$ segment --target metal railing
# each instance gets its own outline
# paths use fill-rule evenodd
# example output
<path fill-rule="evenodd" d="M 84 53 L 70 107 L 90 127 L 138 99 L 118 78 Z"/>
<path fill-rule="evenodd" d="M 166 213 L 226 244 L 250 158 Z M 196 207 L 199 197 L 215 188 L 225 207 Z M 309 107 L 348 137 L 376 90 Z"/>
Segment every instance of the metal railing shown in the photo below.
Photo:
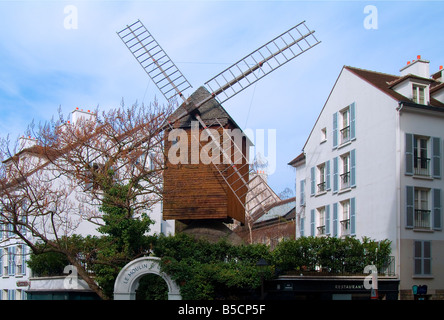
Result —
<path fill-rule="evenodd" d="M 430 176 L 430 158 L 428 158 L 418 157 L 414 159 L 414 174 L 420 176 Z"/>
<path fill-rule="evenodd" d="M 341 236 L 346 236 L 350 235 L 350 219 L 340 220 L 341 228 Z"/>
<path fill-rule="evenodd" d="M 345 189 L 350 187 L 350 172 L 347 172 L 340 175 L 341 183 L 340 189 Z"/>
<path fill-rule="evenodd" d="M 317 189 L 318 191 L 316 192 L 320 193 L 326 191 L 326 182 L 322 182 L 318 184 L 317 185 Z"/>
<path fill-rule="evenodd" d="M 341 136 L 341 144 L 343 144 L 349 141 L 350 141 L 350 126 L 347 126 L 340 130 Z"/>
<path fill-rule="evenodd" d="M 326 228 L 324 224 L 323 226 L 321 226 L 317 227 L 318 235 L 325 235 Z"/>
<path fill-rule="evenodd" d="M 429 210 L 421 210 L 415 209 L 414 224 L 414 228 L 421 229 L 430 229 L 431 227 L 431 211 Z"/>

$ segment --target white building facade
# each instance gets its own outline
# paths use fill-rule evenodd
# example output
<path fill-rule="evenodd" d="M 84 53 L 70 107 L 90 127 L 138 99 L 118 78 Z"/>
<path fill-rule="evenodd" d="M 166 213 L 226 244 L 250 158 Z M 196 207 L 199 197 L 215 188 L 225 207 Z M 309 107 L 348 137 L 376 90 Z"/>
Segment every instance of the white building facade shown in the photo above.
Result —
<path fill-rule="evenodd" d="M 32 288 L 32 273 L 26 262 L 31 252 L 24 242 L 12 232 L 12 225 L 3 222 L 0 226 L 0 300 L 27 300 L 26 292 Z M 150 227 L 150 234 L 174 234 L 175 225 L 173 220 L 164 221 L 162 215 L 162 203 L 158 202 L 152 206 L 147 214 L 155 222 Z M 47 160 L 39 158 L 38 154 L 32 152 L 32 148 L 37 141 L 29 137 L 21 137 L 19 145 L 21 150 L 17 154 L 17 156 L 32 162 L 37 167 Z M 87 235 L 100 235 L 97 230 L 98 225 L 84 219 L 79 219 L 80 213 L 72 215 L 78 217 L 72 217 L 73 221 L 77 221 L 75 229 L 69 229 L 66 235 L 72 234 Z M 71 123 L 75 124 L 78 119 L 88 117 L 92 119 L 93 113 L 77 109 L 72 112 Z M 80 198 L 76 198 L 76 191 L 73 191 L 70 197 L 73 202 L 79 202 L 78 208 L 81 210 Z M 38 240 L 31 235 L 29 231 L 22 230 L 28 240 L 34 242 Z M 63 185 L 63 177 L 57 180 L 59 184 Z M 51 171 L 49 167 L 45 169 L 40 169 Z M 83 190 L 85 186 L 78 186 Z M 146 166 L 151 166 L 151 163 L 147 163 Z M 73 207 L 78 206 L 74 203 Z"/>
<path fill-rule="evenodd" d="M 367 237 L 376 240 L 390 239 L 395 263 L 395 273 L 400 280 L 400 298 L 411 298 L 412 285 L 427 285 L 429 294 L 434 298 L 444 298 L 444 233 L 442 229 L 444 190 L 443 162 L 444 120 L 444 85 L 441 69 L 430 77 L 429 63 L 418 56 L 418 60 L 409 63 L 401 70 L 401 75 L 392 75 L 344 66 L 303 148 L 303 152 L 288 164 L 296 167 L 296 195 L 300 198 L 296 202 L 296 236 Z"/>

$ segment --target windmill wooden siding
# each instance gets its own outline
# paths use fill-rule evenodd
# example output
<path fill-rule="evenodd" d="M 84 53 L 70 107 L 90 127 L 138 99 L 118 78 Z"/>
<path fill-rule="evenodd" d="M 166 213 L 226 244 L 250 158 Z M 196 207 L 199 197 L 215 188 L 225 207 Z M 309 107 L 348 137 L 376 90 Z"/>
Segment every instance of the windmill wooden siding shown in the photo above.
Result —
<path fill-rule="evenodd" d="M 188 163 L 174 164 L 167 159 L 164 175 L 164 186 L 163 219 L 171 219 L 185 221 L 200 219 L 219 219 L 224 220 L 232 218 L 243 223 L 245 222 L 245 211 L 243 206 L 227 184 L 213 164 L 204 164 L 199 156 L 199 164 L 191 164 L 191 150 L 192 136 L 191 123 L 194 119 L 190 116 L 175 123 L 175 128 L 179 127 L 187 132 L 188 144 Z M 211 100 L 199 109 L 201 117 L 207 124 L 216 118 L 220 120 L 224 127 L 214 126 L 208 127 L 217 130 L 222 141 L 222 134 L 224 129 L 240 129 L 216 100 Z M 238 178 L 238 174 L 232 174 L 234 169 L 230 168 L 223 174 L 236 188 L 240 187 L 247 191 L 246 186 L 240 181 L 234 182 Z M 189 98 L 197 101 L 208 92 L 204 88 L 200 88 Z M 248 166 L 243 158 L 242 163 L 237 165 L 242 175 L 246 175 L 245 179 L 248 181 Z M 168 140 L 169 129 L 165 137 L 165 148 L 167 157 L 173 142 Z M 242 146 L 242 152 L 246 156 L 249 142 L 243 137 Z M 222 155 L 220 155 L 220 165 L 227 168 L 230 164 L 224 164 Z M 231 156 L 234 163 L 234 146 L 231 146 Z M 204 130 L 201 126 L 198 134 L 202 134 Z M 240 199 L 245 204 L 245 195 Z M 199 155 L 201 150 L 202 144 L 199 148 Z M 175 112 L 180 113 L 180 108 Z M 203 142 L 204 145 L 209 142 Z"/>

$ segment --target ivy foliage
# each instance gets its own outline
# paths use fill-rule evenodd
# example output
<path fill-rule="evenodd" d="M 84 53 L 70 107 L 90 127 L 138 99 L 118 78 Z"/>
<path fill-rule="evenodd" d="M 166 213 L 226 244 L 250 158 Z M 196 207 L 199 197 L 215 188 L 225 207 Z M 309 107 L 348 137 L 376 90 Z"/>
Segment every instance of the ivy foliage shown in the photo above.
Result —
<path fill-rule="evenodd" d="M 256 265 L 261 258 L 271 262 L 272 256 L 268 246 L 259 244 L 235 246 L 223 240 L 216 243 L 211 243 L 205 240 L 197 239 L 182 233 L 175 236 L 159 237 L 153 249 L 155 256 L 161 257 L 161 265 L 162 271 L 170 275 L 180 286 L 181 294 L 184 299 L 199 300 L 228 299 L 240 299 L 249 297 L 257 293 L 257 289 L 261 287 L 262 279 L 271 279 L 275 273 L 272 265 L 261 267 Z"/>

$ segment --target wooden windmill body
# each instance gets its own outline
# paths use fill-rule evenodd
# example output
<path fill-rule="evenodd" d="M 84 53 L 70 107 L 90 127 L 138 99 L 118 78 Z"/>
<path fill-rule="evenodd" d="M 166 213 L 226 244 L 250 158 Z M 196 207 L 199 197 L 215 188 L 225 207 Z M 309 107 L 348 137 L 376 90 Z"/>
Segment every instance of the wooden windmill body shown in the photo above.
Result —
<path fill-rule="evenodd" d="M 208 124 L 208 129 L 216 130 L 220 147 L 223 147 L 223 139 L 225 138 L 226 146 L 232 150 L 226 150 L 230 155 L 230 164 L 220 156 L 216 164 L 209 164 L 202 161 L 201 154 L 205 145 L 209 146 L 210 140 L 206 141 L 205 128 L 201 127 L 192 113 L 176 122 L 173 129 L 169 128 L 165 137 L 165 147 L 167 156 L 173 143 L 187 143 L 186 147 L 178 150 L 188 152 L 185 163 L 174 164 L 167 159 L 166 168 L 164 172 L 164 198 L 163 213 L 164 219 L 171 219 L 180 220 L 186 223 L 191 220 L 202 219 L 217 219 L 229 223 L 231 218 L 245 224 L 245 207 L 241 204 L 246 202 L 247 186 L 240 181 L 234 181 L 238 178 L 231 165 L 236 164 L 240 173 L 248 183 L 250 178 L 248 174 L 249 169 L 248 152 L 251 141 L 244 135 L 239 139 L 241 144 L 226 136 L 231 132 L 242 133 L 239 127 L 226 111 L 215 99 L 211 99 L 198 109 L 200 118 Z M 169 134 L 174 130 L 185 130 L 187 137 L 185 142 L 168 141 Z M 203 97 L 210 94 L 204 87 L 200 88 L 188 98 L 193 102 L 199 102 Z M 229 181 L 235 190 L 239 188 L 239 200 L 224 179 Z M 183 110 L 181 105 L 172 116 L 173 118 Z M 236 160 L 237 150 L 243 154 Z M 212 155 L 211 150 L 206 154 Z"/>

